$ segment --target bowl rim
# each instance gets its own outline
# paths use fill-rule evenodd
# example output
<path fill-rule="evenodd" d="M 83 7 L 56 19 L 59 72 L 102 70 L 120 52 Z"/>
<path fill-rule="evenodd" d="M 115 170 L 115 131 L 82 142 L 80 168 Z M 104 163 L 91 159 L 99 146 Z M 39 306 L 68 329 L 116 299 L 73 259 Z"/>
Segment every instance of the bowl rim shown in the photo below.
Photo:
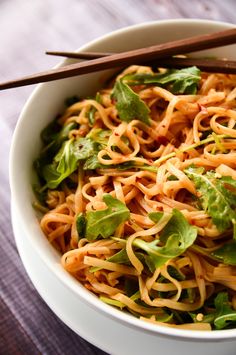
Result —
<path fill-rule="evenodd" d="M 23 216 L 21 214 L 22 208 L 21 199 L 14 176 L 17 171 L 15 161 L 15 156 L 17 149 L 17 144 L 20 133 L 21 124 L 30 106 L 48 83 L 38 84 L 27 100 L 21 112 L 14 131 L 10 150 L 9 165 L 9 178 L 12 201 L 19 217 L 21 216 L 21 224 L 24 231 L 33 248 L 50 271 L 56 275 L 58 279 L 84 302 L 97 311 L 101 312 L 107 316 L 112 318 L 133 328 L 139 329 L 146 332 L 178 340 L 185 340 L 192 341 L 201 340 L 210 342 L 236 340 L 236 329 L 232 329 L 216 331 L 206 331 L 179 329 L 162 326 L 145 322 L 102 302 L 93 294 L 86 289 L 66 271 L 62 272 L 60 268 L 55 268 L 55 265 L 49 255 L 44 254 L 42 249 L 38 248 L 36 239 L 30 237 L 30 231 L 25 225 Z M 153 26 L 167 26 L 188 24 L 216 26 L 223 29 L 232 28 L 236 26 L 234 24 L 225 22 L 200 19 L 171 19 L 167 20 L 149 21 L 125 27 L 105 34 L 81 46 L 77 51 L 85 51 L 92 50 L 93 45 L 98 45 L 105 40 L 118 36 L 137 29 L 146 28 Z M 55 66 L 57 67 L 67 64 L 67 58 Z"/>

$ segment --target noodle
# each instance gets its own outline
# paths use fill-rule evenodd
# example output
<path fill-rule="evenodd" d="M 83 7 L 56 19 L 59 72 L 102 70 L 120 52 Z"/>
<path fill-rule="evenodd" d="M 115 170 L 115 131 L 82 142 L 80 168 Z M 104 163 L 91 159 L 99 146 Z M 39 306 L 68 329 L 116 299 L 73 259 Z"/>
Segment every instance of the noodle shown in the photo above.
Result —
<path fill-rule="evenodd" d="M 217 314 L 217 294 L 227 296 L 228 305 L 234 314 L 236 307 L 236 256 L 231 252 L 229 262 L 226 256 L 220 257 L 230 243 L 235 243 L 232 230 L 236 222 L 236 105 L 235 76 L 231 75 L 202 73 L 196 92 L 175 93 L 171 86 L 127 82 L 140 101 L 137 105 L 145 105 L 149 122 L 135 116 L 131 119 L 121 119 L 123 113 L 117 103 L 119 96 L 114 94 L 114 83 L 99 92 L 95 99 L 84 99 L 73 104 L 56 120 L 60 130 L 72 127 L 65 138 L 54 152 L 54 160 L 50 162 L 50 169 L 57 167 L 57 174 L 71 169 L 74 163 L 66 160 L 71 153 L 70 142 L 81 142 L 75 155 L 78 160 L 76 167 L 55 185 L 57 177 L 41 190 L 46 196 L 41 211 L 46 211 L 39 224 L 48 239 L 62 254 L 62 266 L 86 287 L 104 300 L 129 311 L 143 320 L 156 324 L 186 329 L 209 330 L 227 327 L 227 316 L 223 326 L 219 325 Z M 219 221 L 216 216 L 220 202 L 211 197 L 217 187 L 224 194 L 232 221 Z M 115 82 L 125 83 L 121 78 L 138 77 L 154 74 L 150 67 L 132 66 L 124 70 L 117 78 Z M 184 220 L 185 228 L 190 228 L 185 239 L 174 230 L 177 218 Z M 103 227 L 101 222 L 116 210 L 116 204 L 120 206 L 120 223 L 114 218 Z M 89 218 L 97 226 L 86 234 Z M 215 207 L 208 206 L 204 194 L 208 195 Z M 103 197 L 108 195 L 112 198 L 113 207 L 109 207 L 108 201 Z M 230 318 L 231 327 L 236 326 L 236 315 Z M 49 181 L 39 173 L 43 187 Z M 180 238 L 173 251 L 170 245 Z M 191 234 L 197 233 L 197 237 L 190 242 Z M 209 183 L 203 195 L 204 183 Z M 90 149 L 82 145 L 90 143 Z M 172 231 L 173 235 L 166 235 L 167 231 Z M 189 243 L 185 249 L 181 243 Z M 199 178 L 205 180 L 199 184 Z M 225 224 L 224 228 L 217 223 Z M 83 158 L 77 157 L 83 153 Z M 107 232 L 108 226 L 112 232 Z"/>

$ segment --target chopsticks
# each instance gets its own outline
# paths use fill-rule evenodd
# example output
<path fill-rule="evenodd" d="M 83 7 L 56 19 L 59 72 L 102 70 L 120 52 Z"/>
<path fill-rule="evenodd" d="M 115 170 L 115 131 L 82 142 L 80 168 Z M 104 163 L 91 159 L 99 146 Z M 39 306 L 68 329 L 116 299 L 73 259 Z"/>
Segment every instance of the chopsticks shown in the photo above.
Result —
<path fill-rule="evenodd" d="M 200 69 L 204 71 L 212 72 L 225 73 L 236 74 L 236 61 L 220 60 L 215 59 L 199 58 L 191 58 L 169 57 L 171 58 L 158 59 L 152 62 L 156 67 L 160 66 L 164 68 L 174 68 L 178 69 L 192 66 L 196 66 Z M 56 56 L 78 59 L 86 59 L 88 60 L 100 58 L 115 54 L 116 53 L 82 52 L 74 52 L 52 51 L 46 51 L 46 54 Z"/>
<path fill-rule="evenodd" d="M 46 82 L 98 71 L 126 65 L 143 63 L 161 59 L 175 55 L 207 49 L 214 48 L 236 43 L 236 28 L 231 29 L 209 34 L 207 34 L 161 44 L 139 49 L 132 50 L 82 62 L 68 65 L 66 66 L 38 73 L 14 80 L 9 81 L 4 83 L 0 83 L 0 90 L 39 83 L 40 82 Z"/>
<path fill-rule="evenodd" d="M 69 58 L 82 59 L 86 59 L 88 60 L 95 59 L 112 55 L 117 53 L 107 52 L 76 52 L 58 51 L 46 51 L 45 54 L 56 56 L 60 56 Z"/>

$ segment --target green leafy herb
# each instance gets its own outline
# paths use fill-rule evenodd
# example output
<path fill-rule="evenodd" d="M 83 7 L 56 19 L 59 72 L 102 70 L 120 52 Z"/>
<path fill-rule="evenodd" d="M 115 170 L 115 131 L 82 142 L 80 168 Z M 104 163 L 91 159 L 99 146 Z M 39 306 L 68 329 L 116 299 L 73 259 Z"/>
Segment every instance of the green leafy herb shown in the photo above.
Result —
<path fill-rule="evenodd" d="M 51 141 L 56 139 L 54 138 L 60 133 L 63 128 L 67 128 L 68 125 L 63 127 L 58 123 L 58 118 L 56 118 L 45 127 L 42 131 L 40 135 L 43 142 L 43 143 L 47 144 L 51 142 Z"/>
<path fill-rule="evenodd" d="M 157 173 L 158 169 L 156 166 L 154 166 L 143 164 L 145 165 L 136 165 L 135 168 L 142 170 L 148 171 L 152 172 Z"/>
<path fill-rule="evenodd" d="M 232 310 L 229 304 L 228 295 L 226 292 L 220 292 L 215 299 L 216 315 L 214 322 L 216 329 L 222 329 L 232 325 L 236 326 L 236 311 Z"/>
<path fill-rule="evenodd" d="M 131 264 L 130 260 L 126 251 L 126 249 L 122 249 L 112 256 L 106 259 L 106 260 L 114 263 L 127 265 L 131 265 Z M 151 272 L 154 272 L 155 270 L 155 266 L 149 264 L 148 256 L 140 252 L 135 252 L 136 257 L 144 264 L 148 267 Z M 92 267 L 94 268 L 90 268 L 90 272 L 94 272 L 103 269 L 100 267 Z"/>
<path fill-rule="evenodd" d="M 154 223 L 158 223 L 164 215 L 164 213 L 162 212 L 152 212 L 148 214 L 148 216 Z"/>
<path fill-rule="evenodd" d="M 149 74 L 145 73 L 141 74 L 131 74 L 124 77 L 123 79 L 130 84 L 137 85 L 143 84 L 147 85 L 154 84 L 160 86 L 166 87 L 170 90 L 175 94 L 195 94 L 197 91 L 197 86 L 201 78 L 201 72 L 197 67 L 193 66 L 193 67 L 186 68 L 178 70 L 172 69 L 168 70 L 164 73 L 154 74 Z"/>
<path fill-rule="evenodd" d="M 57 154 L 54 158 L 53 163 L 48 165 L 44 166 L 43 171 L 43 176 L 47 183 L 48 188 L 54 189 L 66 178 L 77 169 L 79 160 L 83 160 L 89 157 L 94 154 L 95 147 L 94 145 L 95 143 L 89 139 L 85 138 L 80 138 L 75 140 L 71 139 L 65 142 L 64 143 L 61 148 Z"/>
<path fill-rule="evenodd" d="M 199 199 L 203 208 L 212 218 L 213 222 L 216 226 L 219 231 L 222 232 L 229 228 L 233 225 L 235 225 L 236 215 L 235 209 L 236 207 L 236 192 L 226 187 L 229 186 L 235 187 L 235 181 L 230 177 L 224 177 L 220 178 L 216 177 L 215 172 L 211 171 L 205 173 L 204 168 L 200 168 L 191 166 L 184 170 L 185 172 L 194 183 L 198 192 L 200 195 Z"/>
<path fill-rule="evenodd" d="M 204 314 L 204 308 L 201 312 L 203 316 L 201 320 L 198 320 L 197 314 L 193 313 L 189 313 L 192 319 L 195 323 L 211 323 L 217 331 L 226 328 L 231 328 L 236 326 L 236 311 L 231 308 L 229 301 L 227 292 L 221 292 L 219 293 L 218 293 L 214 300 L 214 304 L 211 305 L 211 310 Z"/>
<path fill-rule="evenodd" d="M 228 183 L 229 187 L 230 186 L 235 188 L 236 190 L 236 180 L 229 176 L 223 176 L 222 175 L 221 180 L 225 185 L 226 187 Z M 236 194 L 236 191 L 235 192 Z"/>
<path fill-rule="evenodd" d="M 178 179 L 175 175 L 171 175 L 167 177 L 167 180 L 170 181 L 177 181 Z"/>
<path fill-rule="evenodd" d="M 79 213 L 76 218 L 76 226 L 79 238 L 81 238 L 85 236 L 86 224 L 86 219 L 84 213 Z"/>
<path fill-rule="evenodd" d="M 128 264 L 129 266 L 130 262 L 130 261 L 126 251 L 126 249 L 121 249 L 121 250 L 112 256 L 107 259 L 108 261 L 120 264 Z"/>
<path fill-rule="evenodd" d="M 51 123 L 42 131 L 41 136 L 43 142 L 47 144 L 43 149 L 40 154 L 39 158 L 35 160 L 34 165 L 35 168 L 40 176 L 42 176 L 42 172 L 45 165 L 50 163 L 55 155 L 61 147 L 64 141 L 68 139 L 69 132 L 76 127 L 77 124 L 73 122 L 68 124 L 62 128 L 61 127 L 57 122 L 54 121 Z"/>
<path fill-rule="evenodd" d="M 117 307 L 121 309 L 123 309 L 125 306 L 126 305 L 121 302 L 117 300 L 114 300 L 110 298 L 104 296 L 100 296 L 100 300 L 107 304 Z"/>
<path fill-rule="evenodd" d="M 172 310 L 173 313 L 174 323 L 179 324 L 183 324 L 188 323 L 191 319 L 188 313 L 187 312 L 183 312 Z"/>
<path fill-rule="evenodd" d="M 77 160 L 83 160 L 88 158 L 94 154 L 94 151 L 96 151 L 96 144 L 91 140 L 87 138 L 79 138 L 73 141 L 73 153 Z"/>
<path fill-rule="evenodd" d="M 47 164 L 49 165 L 45 165 L 43 169 L 43 176 L 46 181 L 46 186 L 51 189 L 55 189 L 61 182 L 64 178 L 65 178 L 70 174 L 66 175 L 61 174 L 57 171 L 57 167 L 56 164 Z"/>
<path fill-rule="evenodd" d="M 101 164 L 98 159 L 97 156 L 98 155 L 94 155 L 87 159 L 84 165 L 84 170 L 104 169 L 112 169 L 127 170 L 133 168 L 134 168 L 134 166 L 133 162 L 127 162 L 120 164 L 114 165 L 110 164 L 110 165 Z"/>
<path fill-rule="evenodd" d="M 167 270 L 170 276 L 179 281 L 181 281 L 185 280 L 185 275 L 179 270 L 173 266 L 172 265 L 168 265 L 167 268 Z"/>
<path fill-rule="evenodd" d="M 90 126 L 93 126 L 95 121 L 95 113 L 97 110 L 93 105 L 92 107 L 88 113 L 88 118 Z M 95 99 L 99 104 L 101 101 L 101 97 L 99 93 L 97 93 L 95 97 Z"/>
<path fill-rule="evenodd" d="M 131 265 L 131 264 L 130 260 L 126 251 L 126 249 L 121 249 L 121 250 L 112 256 L 107 259 L 107 261 L 108 261 L 120 264 Z M 138 251 L 135 251 L 135 253 L 136 257 L 140 260 L 142 264 L 146 265 L 151 272 L 153 273 L 155 270 L 155 266 L 147 255 Z"/>
<path fill-rule="evenodd" d="M 109 130 L 98 128 L 94 128 L 88 133 L 87 138 L 93 139 L 92 140 L 95 142 L 99 144 L 104 147 L 106 147 L 108 142 L 108 140 L 112 132 L 113 131 Z"/>
<path fill-rule="evenodd" d="M 143 122 L 148 125 L 150 124 L 149 115 L 150 111 L 148 107 L 130 87 L 125 83 L 121 80 L 117 80 L 113 89 L 112 97 L 116 99 L 116 106 L 120 119 L 124 121 L 129 122 L 133 120 L 133 119 L 137 119 Z"/>
<path fill-rule="evenodd" d="M 115 231 L 119 225 L 129 219 L 130 214 L 129 210 L 124 203 L 115 198 L 108 194 L 103 195 L 103 200 L 107 206 L 107 209 L 103 210 L 95 211 L 90 211 L 86 213 L 86 223 L 85 236 L 89 241 L 94 240 L 101 236 L 102 238 L 106 238 L 111 236 Z"/>
<path fill-rule="evenodd" d="M 74 104 L 79 101 L 79 97 L 75 95 L 70 97 L 69 97 L 65 99 L 65 106 L 68 107 Z"/>
<path fill-rule="evenodd" d="M 197 236 L 197 229 L 189 224 L 181 212 L 176 209 L 173 209 L 172 216 L 167 224 L 163 229 L 160 236 L 160 240 L 155 240 L 151 242 L 146 242 L 137 238 L 134 242 L 134 245 L 139 248 L 146 251 L 156 268 L 166 263 L 167 261 L 180 255 L 189 247 L 193 244 Z M 160 246 L 158 245 L 160 241 L 166 245 Z"/>
<path fill-rule="evenodd" d="M 199 199 L 203 208 L 211 217 L 218 230 L 222 232 L 233 226 L 234 234 L 234 240 L 228 243 L 211 253 L 212 256 L 218 259 L 225 264 L 230 265 L 236 265 L 236 210 L 235 212 L 236 204 L 236 180 L 235 180 L 228 176 L 219 177 L 212 171 L 205 173 L 204 168 L 190 167 L 184 171 L 194 182 L 198 192 L 201 194 Z"/>
<path fill-rule="evenodd" d="M 109 165 L 101 164 L 98 159 L 96 153 L 95 154 L 87 159 L 84 164 L 83 169 L 86 170 L 105 169 L 115 169 L 123 171 L 124 170 L 134 169 L 145 170 L 153 172 L 157 172 L 157 168 L 153 166 L 143 165 L 138 165 L 133 162 L 132 161 L 114 165 L 110 164 Z"/>
<path fill-rule="evenodd" d="M 173 318 L 173 313 L 168 314 L 167 312 L 163 311 L 163 315 L 161 316 L 162 315 L 157 315 L 156 317 L 156 321 L 164 323 L 171 323 L 171 322 Z"/>
<path fill-rule="evenodd" d="M 111 167 L 100 163 L 98 159 L 96 154 L 95 154 L 93 155 L 86 160 L 83 167 L 84 170 L 93 170 L 106 168 Z"/>
<path fill-rule="evenodd" d="M 225 264 L 230 265 L 235 265 L 236 267 L 236 242 L 234 241 L 231 242 L 226 244 L 221 247 L 210 254 L 212 255 L 218 259 Z"/>
<path fill-rule="evenodd" d="M 199 321 L 197 317 L 198 313 L 197 314 L 190 312 L 189 313 L 189 314 L 194 322 L 195 323 L 211 323 L 211 325 L 214 321 L 215 317 L 215 312 L 212 312 L 207 314 L 203 314 L 203 317 L 201 321 Z"/>
<path fill-rule="evenodd" d="M 44 206 L 46 205 L 45 202 L 47 197 L 47 193 L 46 189 L 41 186 L 38 184 L 33 184 L 33 190 L 35 194 L 37 199 L 43 207 Z"/>
<path fill-rule="evenodd" d="M 187 299 L 189 303 L 194 303 L 194 302 L 196 298 L 196 289 L 194 288 L 187 288 L 186 291 L 186 299 Z M 181 294 L 181 298 L 183 297 L 184 289 Z"/>
<path fill-rule="evenodd" d="M 139 284 L 137 279 L 135 277 L 134 279 L 130 278 L 125 278 L 124 282 L 124 286 L 125 294 L 129 297 L 130 297 L 138 292 L 139 292 Z"/>

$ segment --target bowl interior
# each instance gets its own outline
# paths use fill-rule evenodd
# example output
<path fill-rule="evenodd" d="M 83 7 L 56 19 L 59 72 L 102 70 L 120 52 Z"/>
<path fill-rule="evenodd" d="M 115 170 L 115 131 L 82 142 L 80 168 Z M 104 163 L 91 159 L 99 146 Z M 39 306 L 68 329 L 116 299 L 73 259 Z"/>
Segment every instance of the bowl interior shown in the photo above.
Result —
<path fill-rule="evenodd" d="M 94 94 L 115 71 L 110 70 L 57 81 L 39 85 L 28 100 L 22 112 L 16 127 L 12 143 L 10 158 L 10 180 L 12 200 L 22 227 L 33 247 L 47 266 L 59 279 L 85 302 L 111 317 L 115 317 L 118 321 L 127 322 L 132 326 L 139 327 L 149 332 L 155 332 L 168 336 L 173 336 L 182 338 L 211 340 L 216 339 L 227 339 L 236 337 L 236 330 L 226 330 L 218 332 L 195 332 L 158 326 L 146 323 L 104 304 L 84 288 L 65 271 L 60 264 L 60 256 L 48 243 L 39 226 L 38 217 L 31 203 L 35 200 L 31 185 L 35 179 L 32 165 L 41 148 L 40 133 L 45 126 L 56 117 L 59 112 L 63 110 L 65 98 L 75 95 L 82 97 Z M 170 20 L 143 24 L 120 30 L 96 40 L 85 46 L 80 50 L 93 51 L 105 51 L 116 52 L 143 47 L 168 41 L 221 30 L 232 27 L 230 24 L 199 20 Z M 235 52 L 236 46 L 234 45 L 193 54 L 196 56 L 210 56 L 225 57 L 229 59 L 235 59 Z M 71 60 L 67 60 L 60 65 L 74 62 Z"/>

